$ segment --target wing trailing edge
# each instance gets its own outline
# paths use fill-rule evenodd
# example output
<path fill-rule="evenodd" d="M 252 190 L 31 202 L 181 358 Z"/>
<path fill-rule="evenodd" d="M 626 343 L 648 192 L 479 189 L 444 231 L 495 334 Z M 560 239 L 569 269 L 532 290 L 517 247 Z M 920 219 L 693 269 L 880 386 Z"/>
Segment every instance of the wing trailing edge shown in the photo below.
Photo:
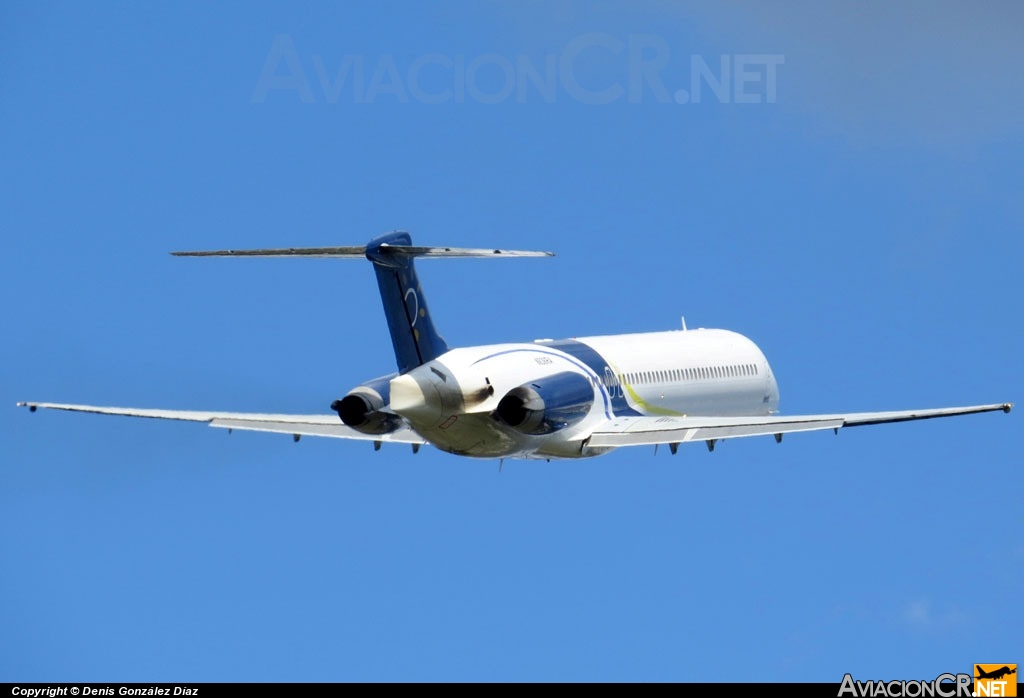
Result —
<path fill-rule="evenodd" d="M 805 432 L 936 418 L 997 411 L 1010 412 L 1013 403 L 994 404 L 962 407 L 900 411 L 813 415 L 746 417 L 618 417 L 596 429 L 587 442 L 588 447 L 615 447 L 639 445 L 676 444 L 698 441 L 715 441 L 728 438 L 767 435 L 775 435 L 778 440 L 784 433 Z"/>
<path fill-rule="evenodd" d="M 211 427 L 288 434 L 295 436 L 306 435 L 367 441 L 405 443 L 420 445 L 427 442 L 408 426 L 387 434 L 365 434 L 342 424 L 336 414 L 298 415 L 175 410 L 100 406 L 39 402 L 18 402 L 16 406 L 25 407 L 34 412 L 39 408 L 109 415 L 206 423 Z"/>

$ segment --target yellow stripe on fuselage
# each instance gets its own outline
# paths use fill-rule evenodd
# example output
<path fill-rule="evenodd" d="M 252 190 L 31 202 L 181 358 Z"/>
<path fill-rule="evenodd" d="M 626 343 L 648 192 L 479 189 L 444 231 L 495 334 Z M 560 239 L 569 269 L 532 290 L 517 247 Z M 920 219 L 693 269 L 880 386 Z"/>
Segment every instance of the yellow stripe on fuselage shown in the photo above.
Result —
<path fill-rule="evenodd" d="M 634 388 L 620 377 L 626 374 L 620 371 L 609 362 L 609 366 L 618 378 L 620 384 L 626 391 L 633 402 L 641 409 L 653 415 L 672 416 L 685 416 L 683 413 L 666 408 L 652 405 L 639 396 Z"/>

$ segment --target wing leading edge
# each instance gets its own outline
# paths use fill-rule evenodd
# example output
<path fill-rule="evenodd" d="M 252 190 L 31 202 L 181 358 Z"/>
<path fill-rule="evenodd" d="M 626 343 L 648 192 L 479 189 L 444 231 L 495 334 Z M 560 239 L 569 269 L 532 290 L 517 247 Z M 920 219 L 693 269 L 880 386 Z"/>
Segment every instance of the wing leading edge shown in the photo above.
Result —
<path fill-rule="evenodd" d="M 220 428 L 288 434 L 295 436 L 305 435 L 391 443 L 426 444 L 425 440 L 407 426 L 387 434 L 365 434 L 342 424 L 337 416 L 332 414 L 299 415 L 246 413 L 128 408 L 37 402 L 18 402 L 16 406 L 27 407 L 33 412 L 40 408 L 110 415 L 197 422 Z"/>
<path fill-rule="evenodd" d="M 781 434 L 909 421 L 996 411 L 1011 412 L 1012 402 L 964 407 L 881 412 L 790 416 L 743 417 L 617 417 L 594 431 L 587 441 L 587 446 L 597 448 L 666 444 L 671 445 L 699 441 L 711 443 L 728 438 L 769 435 L 781 439 Z M 428 442 L 410 427 L 403 427 L 394 432 L 378 435 L 361 433 L 340 423 L 337 416 L 325 414 L 305 415 L 197 411 L 112 407 L 40 402 L 18 402 L 16 406 L 27 407 L 33 412 L 40 408 L 78 412 L 205 423 L 212 427 L 287 434 L 297 437 L 304 435 L 381 442 L 421 445 Z"/>
<path fill-rule="evenodd" d="M 1010 412 L 1012 403 L 949 408 L 880 412 L 792 416 L 740 417 L 617 417 L 594 431 L 587 442 L 588 447 L 614 447 L 640 445 L 676 444 L 698 441 L 714 442 L 721 439 L 765 435 L 774 435 L 780 439 L 782 434 L 907 421 L 998 411 Z"/>

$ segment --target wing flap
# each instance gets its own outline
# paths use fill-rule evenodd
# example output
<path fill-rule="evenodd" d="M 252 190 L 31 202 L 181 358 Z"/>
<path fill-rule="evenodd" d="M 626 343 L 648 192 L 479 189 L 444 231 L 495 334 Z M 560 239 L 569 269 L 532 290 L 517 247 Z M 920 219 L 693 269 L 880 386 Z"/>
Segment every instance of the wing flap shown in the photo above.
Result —
<path fill-rule="evenodd" d="M 842 419 L 828 418 L 793 418 L 774 420 L 769 418 L 700 418 L 627 417 L 615 420 L 610 424 L 593 433 L 586 445 L 593 447 L 609 447 L 702 441 L 839 428 L 844 425 Z"/>
<path fill-rule="evenodd" d="M 329 424 L 267 419 L 253 419 L 215 418 L 208 423 L 213 427 L 252 431 L 351 439 L 368 441 L 419 444 L 423 444 L 427 442 L 409 427 L 401 428 L 394 432 L 379 435 L 362 433 L 343 424 L 335 417 L 333 422 Z"/>

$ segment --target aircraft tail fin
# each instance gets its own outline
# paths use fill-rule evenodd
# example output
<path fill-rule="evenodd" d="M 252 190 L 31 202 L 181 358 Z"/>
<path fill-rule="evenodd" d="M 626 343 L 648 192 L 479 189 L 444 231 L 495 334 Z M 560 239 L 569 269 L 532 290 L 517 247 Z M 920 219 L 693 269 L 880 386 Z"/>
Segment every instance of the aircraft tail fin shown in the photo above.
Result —
<path fill-rule="evenodd" d="M 553 256 L 550 252 L 490 249 L 412 246 L 410 234 L 403 231 L 396 231 L 376 237 L 365 246 L 171 252 L 175 256 L 320 257 L 337 258 L 365 258 L 370 260 L 373 264 L 399 370 L 404 373 L 445 353 L 449 348 L 436 329 L 427 307 L 414 265 L 415 257 L 460 258 L 542 257 Z"/>

